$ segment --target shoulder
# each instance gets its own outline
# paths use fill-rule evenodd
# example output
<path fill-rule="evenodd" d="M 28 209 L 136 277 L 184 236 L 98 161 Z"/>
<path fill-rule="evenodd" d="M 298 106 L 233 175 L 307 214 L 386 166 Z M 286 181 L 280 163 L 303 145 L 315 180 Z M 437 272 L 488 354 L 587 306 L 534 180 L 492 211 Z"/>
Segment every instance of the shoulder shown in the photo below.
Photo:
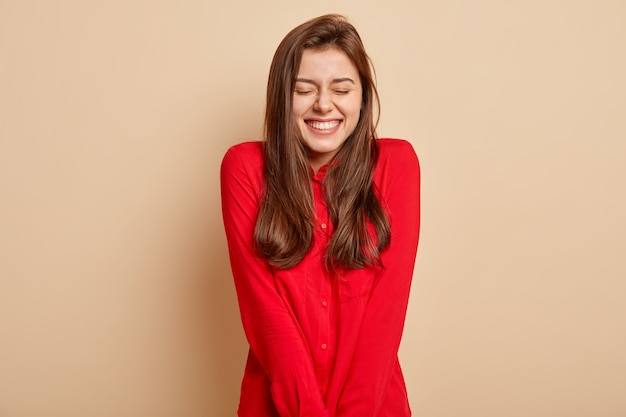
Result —
<path fill-rule="evenodd" d="M 417 219 L 415 216 L 419 209 L 421 175 L 419 161 L 411 143 L 405 140 L 397 139 L 377 139 L 379 153 L 374 174 L 374 182 L 380 198 L 386 203 L 389 215 L 396 218 L 406 216 Z"/>
<path fill-rule="evenodd" d="M 222 171 L 240 168 L 243 169 L 256 169 L 261 167 L 263 162 L 263 143 L 259 141 L 250 141 L 237 144 L 230 147 L 226 152 L 222 160 Z"/>
<path fill-rule="evenodd" d="M 233 146 L 228 149 L 223 157 L 220 169 L 220 178 L 223 186 L 231 187 L 237 184 L 240 186 L 245 184 L 256 189 L 261 187 L 263 179 L 263 142 L 255 141 L 257 142 L 244 142 Z"/>
<path fill-rule="evenodd" d="M 409 141 L 403 139 L 389 138 L 381 138 L 376 139 L 379 151 L 378 162 L 379 167 L 389 167 L 402 170 L 403 168 L 412 169 L 419 169 L 419 163 L 417 155 L 412 145 Z"/>
<path fill-rule="evenodd" d="M 247 163 L 257 161 L 262 161 L 263 157 L 263 142 L 257 141 L 247 141 L 249 142 L 244 142 L 231 146 L 226 152 L 223 158 L 223 162 L 224 161 L 237 158 L 238 159 L 242 159 Z"/>

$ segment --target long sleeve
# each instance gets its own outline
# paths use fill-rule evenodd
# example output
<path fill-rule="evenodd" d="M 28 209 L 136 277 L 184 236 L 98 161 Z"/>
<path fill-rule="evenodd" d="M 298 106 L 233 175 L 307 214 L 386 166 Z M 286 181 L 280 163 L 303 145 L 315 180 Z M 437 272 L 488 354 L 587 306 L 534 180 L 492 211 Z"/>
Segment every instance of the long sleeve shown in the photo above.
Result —
<path fill-rule="evenodd" d="M 260 148 L 249 143 L 231 148 L 224 157 L 221 168 L 221 189 L 223 218 L 228 244 L 231 265 L 237 293 L 243 327 L 253 355 L 260 365 L 270 382 L 271 399 L 280 417 L 328 417 L 316 378 L 311 355 L 300 326 L 294 318 L 293 313 L 278 291 L 272 268 L 254 251 L 253 236 L 262 190 L 262 163 Z M 252 404 L 249 411 L 250 415 L 256 414 Z M 263 400 L 267 404 L 268 398 L 258 400 L 259 405 Z"/>
<path fill-rule="evenodd" d="M 336 417 L 378 417 L 410 414 L 405 398 L 386 398 L 390 395 L 390 386 L 394 383 L 394 395 L 401 391 L 405 395 L 404 382 L 399 371 L 398 352 L 405 319 L 419 235 L 420 215 L 420 173 L 418 159 L 409 142 L 394 141 L 394 152 L 387 155 L 389 161 L 378 161 L 382 166 L 378 184 L 383 203 L 388 209 L 391 228 L 391 244 L 381 255 L 384 268 L 376 279 L 364 312 L 349 372 L 338 405 Z"/>

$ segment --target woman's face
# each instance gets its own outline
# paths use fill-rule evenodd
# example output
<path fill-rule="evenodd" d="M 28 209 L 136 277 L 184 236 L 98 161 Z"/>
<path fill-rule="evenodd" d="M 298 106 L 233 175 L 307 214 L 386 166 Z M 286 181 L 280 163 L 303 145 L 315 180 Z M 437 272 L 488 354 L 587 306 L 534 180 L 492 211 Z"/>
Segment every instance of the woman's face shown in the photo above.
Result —
<path fill-rule="evenodd" d="M 310 162 L 316 172 L 323 165 L 329 163 L 355 128 L 359 120 L 362 101 L 362 87 L 357 69 L 345 53 L 338 49 L 333 47 L 323 50 L 306 49 L 303 53 L 293 93 L 293 116 L 299 128 L 309 153 Z"/>

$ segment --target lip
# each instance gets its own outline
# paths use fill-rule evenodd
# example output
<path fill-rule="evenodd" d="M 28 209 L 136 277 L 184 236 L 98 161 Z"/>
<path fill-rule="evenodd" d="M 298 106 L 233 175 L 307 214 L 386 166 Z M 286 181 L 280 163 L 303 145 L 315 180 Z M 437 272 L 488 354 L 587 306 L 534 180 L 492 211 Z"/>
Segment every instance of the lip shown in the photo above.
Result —
<path fill-rule="evenodd" d="M 335 133 L 340 127 L 343 123 L 343 119 L 305 119 L 304 121 L 308 129 L 316 134 L 321 135 L 329 135 Z"/>

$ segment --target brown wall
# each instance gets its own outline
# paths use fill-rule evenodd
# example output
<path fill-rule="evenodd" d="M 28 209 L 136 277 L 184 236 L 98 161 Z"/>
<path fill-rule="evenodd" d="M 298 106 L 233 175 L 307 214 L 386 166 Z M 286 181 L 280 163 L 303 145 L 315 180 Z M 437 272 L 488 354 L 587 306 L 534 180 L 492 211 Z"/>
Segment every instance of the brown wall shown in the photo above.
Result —
<path fill-rule="evenodd" d="M 101 2 L 0 0 L 0 417 L 109 417 L 234 416 L 246 350 L 229 271 L 219 208 L 218 166 L 225 149 L 235 142 L 259 138 L 266 76 L 272 53 L 285 32 L 303 20 L 332 10 L 347 14 L 357 25 L 376 65 L 383 104 L 380 134 L 410 139 L 420 155 L 423 169 L 423 229 L 407 325 L 401 353 L 414 413 L 423 417 L 577 417 L 626 415 L 626 262 L 626 58 L 626 2 L 614 0 L 480 1 L 299 2 L 123 1 Z"/>

